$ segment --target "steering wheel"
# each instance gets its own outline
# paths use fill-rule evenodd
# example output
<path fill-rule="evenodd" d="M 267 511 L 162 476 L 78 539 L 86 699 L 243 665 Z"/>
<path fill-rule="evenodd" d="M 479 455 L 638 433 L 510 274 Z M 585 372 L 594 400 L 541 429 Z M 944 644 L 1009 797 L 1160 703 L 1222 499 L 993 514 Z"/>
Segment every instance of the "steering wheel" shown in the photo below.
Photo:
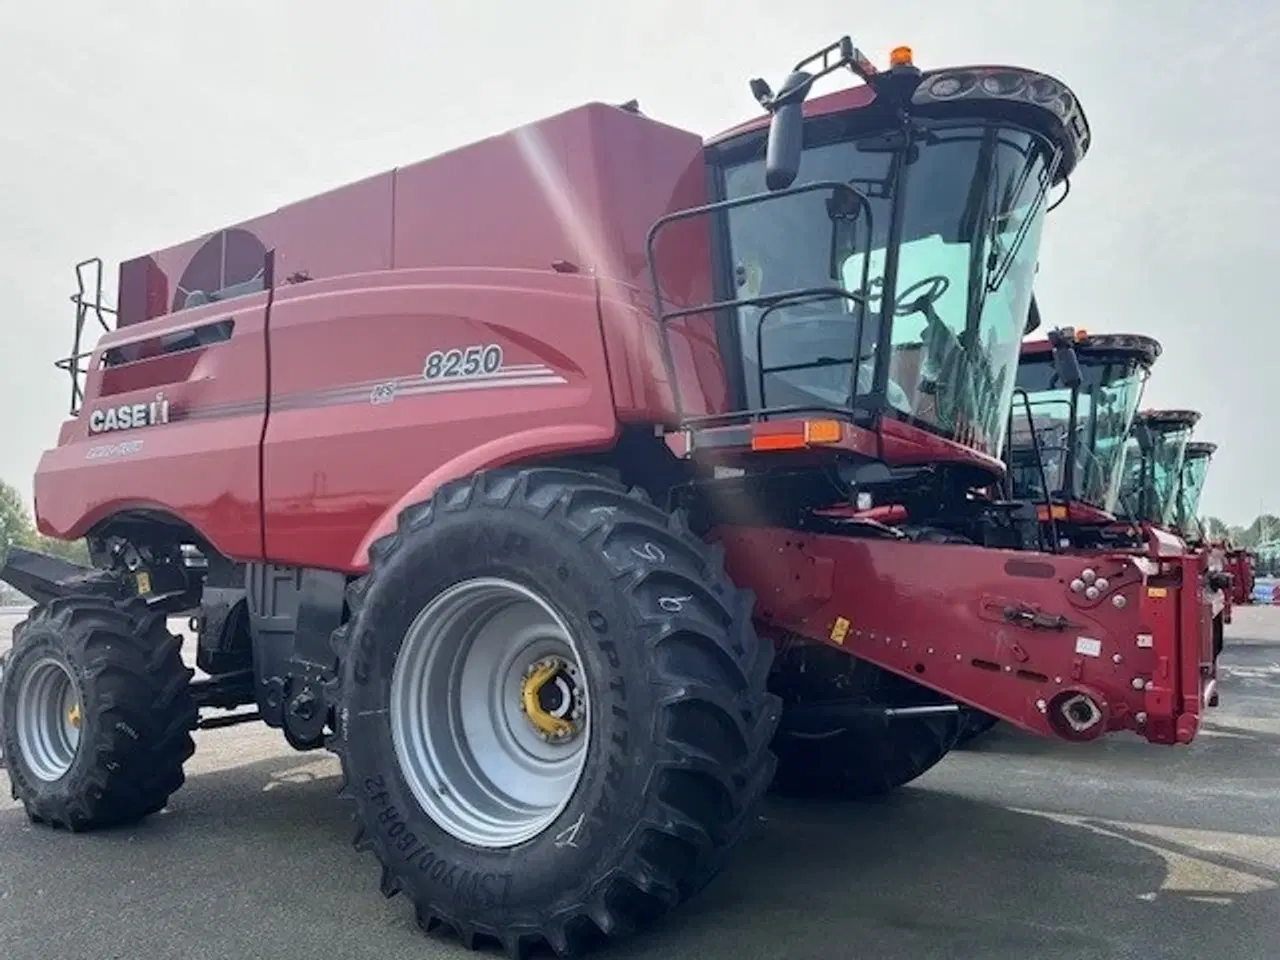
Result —
<path fill-rule="evenodd" d="M 933 305 L 950 289 L 951 281 L 946 275 L 933 275 L 911 284 L 897 296 L 893 311 L 895 317 L 907 316 L 918 312 L 924 314 L 927 330 L 939 344 L 926 352 L 935 356 L 940 354 L 942 358 L 937 378 L 919 384 L 921 391 L 933 394 L 939 426 L 952 426 L 961 405 L 961 398 L 954 389 L 943 392 L 938 388 L 955 380 L 963 367 L 964 349 L 960 339 L 941 319 Z"/>
<path fill-rule="evenodd" d="M 943 275 L 933 275 L 911 285 L 900 293 L 895 300 L 894 316 L 904 316 L 921 311 L 932 322 L 937 320 L 936 313 L 930 308 L 949 290 L 951 283 L 949 278 Z M 919 292 L 914 297 L 909 296 L 919 288 Z"/>

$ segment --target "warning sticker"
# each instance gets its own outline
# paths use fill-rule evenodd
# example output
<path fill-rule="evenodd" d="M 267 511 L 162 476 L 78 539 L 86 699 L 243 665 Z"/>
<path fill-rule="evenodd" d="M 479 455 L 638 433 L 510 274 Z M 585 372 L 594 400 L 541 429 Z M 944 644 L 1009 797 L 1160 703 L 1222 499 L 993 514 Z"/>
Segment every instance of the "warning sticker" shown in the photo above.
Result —
<path fill-rule="evenodd" d="M 837 617 L 832 626 L 829 636 L 831 641 L 837 644 L 843 645 L 851 625 L 851 621 L 843 617 Z"/>
<path fill-rule="evenodd" d="M 1102 650 L 1102 642 L 1098 639 L 1081 636 L 1077 638 L 1075 646 L 1075 652 L 1080 655 L 1093 657 L 1097 657 L 1101 656 Z"/>

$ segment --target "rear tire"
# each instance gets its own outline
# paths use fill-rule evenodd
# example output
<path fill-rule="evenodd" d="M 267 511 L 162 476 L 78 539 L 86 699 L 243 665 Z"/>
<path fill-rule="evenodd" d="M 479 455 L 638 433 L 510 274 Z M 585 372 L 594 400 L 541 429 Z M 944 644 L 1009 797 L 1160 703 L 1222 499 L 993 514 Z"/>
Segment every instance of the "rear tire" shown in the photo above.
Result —
<path fill-rule="evenodd" d="M 68 597 L 35 608 L 16 634 L 0 686 L 0 733 L 14 799 L 22 802 L 30 819 L 75 831 L 132 823 L 163 808 L 184 781 L 183 765 L 195 750 L 191 735 L 199 715 L 188 689 L 193 672 L 181 661 L 179 640 L 167 631 L 163 614 L 149 610 L 142 600 L 118 602 L 96 597 Z"/>
<path fill-rule="evenodd" d="M 4 673 L 6 666 L 8 653 L 0 654 L 0 707 L 2 707 L 3 699 L 3 693 Z M 0 708 L 0 769 L 5 769 L 3 727 L 3 712 Z"/>
<path fill-rule="evenodd" d="M 717 554 L 644 496 L 596 475 L 545 468 L 495 471 L 448 484 L 429 501 L 402 513 L 396 533 L 373 544 L 370 574 L 349 588 L 350 621 L 334 635 L 341 666 L 335 692 L 339 721 L 331 745 L 342 761 L 345 795 L 355 803 L 360 848 L 371 850 L 382 864 L 382 890 L 388 897 L 402 891 L 412 900 L 424 931 L 447 925 L 471 948 L 492 939 L 517 956 L 543 941 L 562 956 L 640 928 L 689 897 L 713 878 L 748 825 L 775 769 L 769 746 L 780 704 L 765 688 L 773 650 L 751 626 L 752 596 L 729 583 Z M 581 737 L 571 789 L 522 804 L 538 815 L 517 823 L 509 802 L 533 780 L 501 780 L 498 740 L 522 741 L 527 732 L 497 696 L 511 685 L 496 679 L 458 695 L 487 636 L 486 617 L 507 622 L 511 664 L 531 623 L 563 645 L 565 704 L 586 704 L 565 743 Z M 519 618 L 500 606 L 488 613 L 449 604 L 486 590 L 531 604 Z M 457 704 L 426 725 L 405 719 L 404 703 L 434 702 L 438 708 L 455 696 Z M 438 637 L 452 619 L 471 626 L 442 646 Z M 450 669 L 434 672 L 432 657 L 453 657 Z M 417 653 L 435 629 L 434 655 Z M 431 604 L 432 616 L 424 627 L 418 615 Z M 404 688 L 435 696 L 399 697 Z M 457 732 L 440 739 L 441 726 Z"/>
<path fill-rule="evenodd" d="M 773 790 L 782 796 L 856 800 L 886 794 L 920 777 L 944 758 L 957 742 L 962 724 L 961 713 L 950 713 L 848 722 L 819 734 L 779 734 L 773 745 L 779 760 Z M 863 697 L 869 705 L 906 706 L 938 703 L 938 698 L 915 683 L 865 661 L 856 661 L 848 676 L 852 681 L 843 688 L 842 697 Z"/>

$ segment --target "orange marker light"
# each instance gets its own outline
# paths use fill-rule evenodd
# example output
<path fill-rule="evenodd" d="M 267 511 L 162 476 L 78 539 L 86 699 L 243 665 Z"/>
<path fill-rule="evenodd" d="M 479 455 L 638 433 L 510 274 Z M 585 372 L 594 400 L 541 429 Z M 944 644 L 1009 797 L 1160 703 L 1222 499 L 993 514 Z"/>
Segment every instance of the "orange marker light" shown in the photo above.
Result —
<path fill-rule="evenodd" d="M 1051 509 L 1047 509 L 1043 504 L 1038 507 L 1038 517 L 1041 522 L 1048 522 L 1051 516 L 1055 520 L 1059 520 L 1064 521 L 1068 519 L 1068 510 L 1066 506 L 1059 504 L 1054 504 Z"/>
<path fill-rule="evenodd" d="M 839 443 L 843 438 L 843 430 L 841 422 L 836 420 L 807 420 L 786 431 L 756 433 L 751 439 L 751 450 L 759 452 L 803 449 L 813 445 L 826 445 Z"/>
<path fill-rule="evenodd" d="M 836 420 L 810 420 L 805 422 L 804 434 L 806 443 L 813 444 L 831 444 L 840 442 L 842 438 L 842 424 Z"/>
<path fill-rule="evenodd" d="M 891 67 L 906 66 L 912 65 L 913 59 L 912 49 L 908 46 L 899 46 L 890 51 L 889 60 Z"/>
<path fill-rule="evenodd" d="M 751 447 L 752 451 L 761 452 L 802 449 L 806 446 L 803 434 L 799 433 L 777 433 L 752 436 Z"/>

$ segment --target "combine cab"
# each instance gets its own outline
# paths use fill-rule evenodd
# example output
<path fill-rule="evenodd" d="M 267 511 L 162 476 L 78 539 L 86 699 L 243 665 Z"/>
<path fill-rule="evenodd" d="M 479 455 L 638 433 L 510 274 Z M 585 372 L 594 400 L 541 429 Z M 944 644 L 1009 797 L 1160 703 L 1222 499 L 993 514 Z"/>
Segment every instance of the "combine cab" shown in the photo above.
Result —
<path fill-rule="evenodd" d="M 1217 448 L 1216 444 L 1203 441 L 1191 441 L 1187 445 L 1180 477 L 1174 512 L 1173 529 L 1195 546 L 1200 547 L 1206 545 L 1199 521 L 1199 506 L 1208 474 L 1208 470 Z"/>
<path fill-rule="evenodd" d="M 1204 653 L 1202 671 L 1206 677 L 1214 677 L 1216 660 L 1222 649 L 1224 614 L 1230 582 L 1217 551 L 1201 549 L 1190 536 L 1194 529 L 1194 513 L 1186 514 L 1187 508 L 1198 509 L 1199 494 L 1214 446 L 1190 441 L 1200 417 L 1199 412 L 1183 410 L 1152 410 L 1139 414 L 1129 441 L 1120 500 L 1120 517 L 1127 525 L 1122 532 L 1130 534 L 1136 528 L 1174 540 L 1198 560 L 1198 581 L 1206 598 L 1200 618 Z M 1216 684 L 1210 683 L 1206 703 L 1217 704 Z M 1186 487 L 1189 466 L 1192 488 Z M 1194 493 L 1194 500 L 1186 498 L 1189 491 Z"/>
<path fill-rule="evenodd" d="M 1210 599 L 1213 615 L 1213 639 L 1215 658 L 1222 652 L 1224 639 L 1224 626 L 1231 622 L 1233 599 L 1233 577 L 1227 563 L 1228 549 L 1223 545 L 1210 542 L 1205 538 L 1198 519 L 1199 505 L 1212 458 L 1217 448 L 1215 444 L 1201 441 L 1191 441 L 1187 445 L 1180 477 L 1173 519 L 1173 530 L 1185 540 L 1190 548 L 1203 552 L 1206 565 L 1206 589 Z"/>
<path fill-rule="evenodd" d="M 1036 503 L 1038 515 L 1046 541 L 1058 550 L 1093 549 L 1108 545 L 1105 531 L 1114 524 L 1124 467 L 1126 445 L 1147 378 L 1161 351 L 1159 343 L 1148 337 L 1123 334 L 1092 335 L 1069 328 L 1052 331 L 1046 339 L 1024 343 L 1018 370 L 1018 386 L 1007 453 L 1011 497 Z"/>
<path fill-rule="evenodd" d="M 1132 523 L 1140 523 L 1167 530 L 1173 530 L 1177 513 L 1183 466 L 1189 441 L 1201 416 L 1197 411 L 1162 410 L 1142 412 L 1137 418 L 1127 444 L 1124 475 L 1118 502 L 1120 517 Z"/>
<path fill-rule="evenodd" d="M 449 926 L 470 946 L 497 940 L 515 957 L 542 940 L 564 955 L 653 920 L 710 882 L 750 824 L 771 780 L 790 790 L 862 796 L 895 788 L 937 763 L 959 737 L 963 702 L 1042 736 L 1083 741 L 1125 729 L 1161 745 L 1191 741 L 1203 707 L 1198 653 L 1179 616 L 1191 560 L 1153 536 L 1146 554 L 1035 551 L 1036 510 L 1001 495 L 1005 438 L 1046 209 L 1088 150 L 1091 132 L 1071 90 L 1043 73 L 995 66 L 919 70 L 903 48 L 879 71 L 846 38 L 800 63 L 779 88 L 751 83 L 764 115 L 708 142 L 624 108 L 589 105 L 121 265 L 118 316 L 94 348 L 71 357 L 75 409 L 35 476 L 37 523 L 47 535 L 90 540 L 92 571 L 16 551 L 0 575 L 40 602 L 19 632 L 0 687 L 0 714 L 14 792 L 33 819 L 79 830 L 137 820 L 162 808 L 181 783 L 194 727 L 261 719 L 299 749 L 336 750 L 365 848 L 382 862 L 382 890 L 411 898 L 423 928 Z M 192 616 L 202 680 L 193 680 L 165 623 L 168 615 Z M 813 83 L 839 70 L 862 82 L 814 99 Z"/>

